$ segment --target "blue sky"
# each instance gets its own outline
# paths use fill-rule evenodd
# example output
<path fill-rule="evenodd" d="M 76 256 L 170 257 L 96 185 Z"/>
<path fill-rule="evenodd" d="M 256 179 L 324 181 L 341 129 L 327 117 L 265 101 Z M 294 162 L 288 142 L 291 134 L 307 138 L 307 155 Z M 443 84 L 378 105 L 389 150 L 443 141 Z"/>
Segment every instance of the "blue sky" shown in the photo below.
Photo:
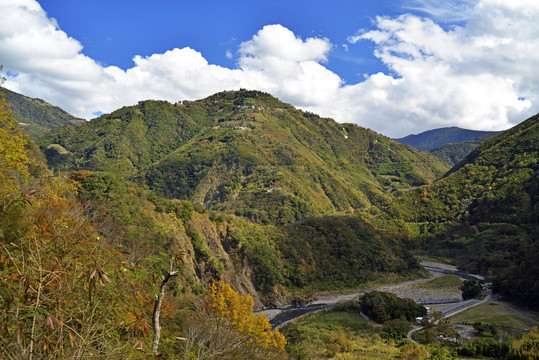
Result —
<path fill-rule="evenodd" d="M 295 106 L 344 122 L 352 122 L 396 138 L 438 127 L 453 126 L 485 130 L 505 129 L 538 112 L 539 75 L 535 74 L 539 64 L 539 25 L 535 24 L 539 13 L 539 2 L 532 0 L 453 0 L 273 1 L 130 1 L 0 0 L 0 61 L 7 76 L 6 87 L 29 96 L 42 98 L 78 116 L 86 118 L 146 99 L 164 99 L 170 101 L 199 99 L 218 91 L 248 88 L 266 91 Z"/>
<path fill-rule="evenodd" d="M 364 72 L 370 74 L 388 69 L 373 55 L 374 44 L 364 43 L 350 47 L 346 39 L 362 29 L 369 29 L 377 15 L 397 15 L 406 11 L 400 0 L 360 1 L 331 1 L 309 0 L 282 1 L 156 1 L 149 6 L 148 1 L 107 1 L 99 0 L 85 1 L 45 0 L 40 3 L 49 16 L 57 20 L 62 30 L 82 43 L 85 54 L 105 65 L 115 65 L 125 70 L 133 65 L 133 55 L 148 56 L 175 48 L 190 47 L 202 53 L 210 63 L 233 68 L 237 59 L 236 51 L 242 42 L 248 40 L 266 24 L 281 24 L 302 38 L 315 36 L 328 38 L 337 45 L 332 49 L 326 66 L 349 82 L 357 82 Z"/>

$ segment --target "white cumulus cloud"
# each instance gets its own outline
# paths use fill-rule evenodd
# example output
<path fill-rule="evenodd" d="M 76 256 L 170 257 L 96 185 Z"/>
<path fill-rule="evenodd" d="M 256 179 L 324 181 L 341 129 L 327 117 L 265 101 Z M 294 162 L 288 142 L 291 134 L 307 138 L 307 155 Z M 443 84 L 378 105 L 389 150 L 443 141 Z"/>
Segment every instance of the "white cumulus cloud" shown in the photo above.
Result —
<path fill-rule="evenodd" d="M 468 11 L 467 20 L 462 26 L 442 27 L 433 20 L 408 14 L 395 17 L 378 17 L 370 31 L 364 31 L 349 38 L 349 47 L 360 41 L 375 44 L 375 54 L 388 68 L 388 73 L 371 74 L 358 84 L 347 84 L 325 65 L 330 62 L 332 45 L 330 39 L 314 37 L 303 39 L 281 25 L 267 25 L 238 47 L 237 67 L 232 69 L 208 63 L 200 52 L 188 47 L 146 57 L 134 56 L 134 66 L 126 70 L 111 66 L 105 67 L 85 55 L 80 43 L 61 30 L 55 20 L 49 17 L 35 0 L 0 0 L 0 62 L 9 73 L 6 86 L 25 95 L 42 98 L 78 116 L 89 118 L 97 111 L 108 112 L 144 99 L 163 99 L 171 101 L 202 98 L 222 90 L 245 88 L 266 91 L 293 105 L 345 122 L 354 122 L 391 136 L 401 136 L 437 127 L 454 125 L 477 129 L 504 129 L 538 111 L 539 57 L 539 26 L 535 21 L 539 15 L 539 3 L 519 0 L 480 0 Z M 424 7 L 427 0 L 417 2 Z"/>
<path fill-rule="evenodd" d="M 509 2 L 497 0 L 481 0 L 476 6 L 472 15 L 465 26 L 455 26 L 447 31 L 429 19 L 407 14 L 394 18 L 380 17 L 376 18 L 376 29 L 349 38 L 349 42 L 371 41 L 376 44 L 375 55 L 383 61 L 393 74 L 377 74 L 377 77 L 389 77 L 397 81 L 382 82 L 371 77 L 357 87 L 366 87 L 368 83 L 373 83 L 370 92 L 383 93 L 385 102 L 379 101 L 378 111 L 372 111 L 366 124 L 382 121 L 386 123 L 385 133 L 391 134 L 390 125 L 402 133 L 407 126 L 412 126 L 410 130 L 417 131 L 426 128 L 455 125 L 468 128 L 497 130 L 507 128 L 538 111 L 539 74 L 533 70 L 539 67 L 539 54 L 533 52 L 539 45 L 539 26 L 535 20 L 539 14 L 539 4 L 516 0 Z M 370 96 L 360 90 L 363 95 Z"/>

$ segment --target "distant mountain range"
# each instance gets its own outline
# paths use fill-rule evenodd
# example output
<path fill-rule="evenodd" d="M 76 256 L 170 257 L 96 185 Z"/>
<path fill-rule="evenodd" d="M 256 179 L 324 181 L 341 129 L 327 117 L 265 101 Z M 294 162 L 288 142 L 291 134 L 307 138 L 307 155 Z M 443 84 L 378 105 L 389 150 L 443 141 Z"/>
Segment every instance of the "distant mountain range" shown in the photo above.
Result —
<path fill-rule="evenodd" d="M 484 141 L 501 132 L 493 131 L 481 131 L 469 130 L 456 127 L 449 127 L 430 130 L 422 133 L 408 136 L 394 140 L 404 144 L 407 144 L 421 150 L 427 151 L 436 156 L 449 165 L 454 166 L 460 161 L 469 153 Z"/>
<path fill-rule="evenodd" d="M 14 118 L 18 121 L 25 131 L 31 135 L 37 137 L 57 126 L 75 124 L 84 122 L 83 119 L 77 118 L 58 107 L 50 104 L 40 99 L 28 97 L 4 88 L 0 88 L 0 92 L 4 92 L 7 103 L 11 105 Z"/>
<path fill-rule="evenodd" d="M 464 129 L 456 127 L 448 127 L 444 128 L 435 129 L 416 134 L 409 135 L 402 138 L 398 138 L 393 140 L 410 145 L 418 149 L 426 151 L 430 151 L 437 147 L 451 143 L 459 143 L 471 141 L 483 136 L 501 133 L 498 131 L 480 131 Z"/>
<path fill-rule="evenodd" d="M 539 264 L 536 259 L 539 252 L 538 234 L 539 211 L 539 114 L 508 130 L 494 136 L 479 145 L 443 177 L 427 187 L 406 194 L 399 199 L 399 213 L 392 216 L 414 222 L 425 221 L 429 224 L 436 223 L 445 225 L 424 228 L 426 235 L 424 242 L 427 251 L 455 259 L 461 266 L 470 271 L 485 274 L 494 280 L 494 289 L 505 297 L 539 309 Z"/>

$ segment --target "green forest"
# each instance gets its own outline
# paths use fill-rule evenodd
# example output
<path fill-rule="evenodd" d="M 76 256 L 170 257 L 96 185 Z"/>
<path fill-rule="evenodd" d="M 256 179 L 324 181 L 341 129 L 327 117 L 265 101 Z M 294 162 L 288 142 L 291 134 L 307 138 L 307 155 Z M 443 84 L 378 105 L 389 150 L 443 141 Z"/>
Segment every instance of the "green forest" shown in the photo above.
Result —
<path fill-rule="evenodd" d="M 453 168 L 435 156 L 353 124 L 343 124 L 294 108 L 263 92 L 242 90 L 219 93 L 202 100 L 172 104 L 165 101 L 143 101 L 86 122 L 50 123 L 28 132 L 19 114 L 33 115 L 23 96 L 9 106 L 5 96 L 0 99 L 0 164 L 2 211 L 0 215 L 0 306 L 2 313 L 0 356 L 11 359 L 70 358 L 145 358 L 158 355 L 168 359 L 273 358 L 302 357 L 298 344 L 311 325 L 282 332 L 272 329 L 264 316 L 254 316 L 252 308 L 279 307 L 308 301 L 314 293 L 355 289 L 372 282 L 388 282 L 425 276 L 415 254 L 449 258 L 461 269 L 486 276 L 493 281 L 493 290 L 506 299 L 535 310 L 539 309 L 539 266 L 537 262 L 539 116 L 535 116 L 477 146 Z M 406 344 L 394 349 L 409 321 L 423 314 L 424 308 L 384 293 L 372 293 L 359 303 L 331 310 L 317 326 L 324 327 L 345 313 L 354 314 L 350 327 L 328 335 L 335 346 L 354 346 L 350 340 L 370 327 L 356 319 L 356 306 L 385 326 L 375 342 L 386 343 L 391 358 L 416 353 L 428 359 L 443 350 L 417 348 Z"/>

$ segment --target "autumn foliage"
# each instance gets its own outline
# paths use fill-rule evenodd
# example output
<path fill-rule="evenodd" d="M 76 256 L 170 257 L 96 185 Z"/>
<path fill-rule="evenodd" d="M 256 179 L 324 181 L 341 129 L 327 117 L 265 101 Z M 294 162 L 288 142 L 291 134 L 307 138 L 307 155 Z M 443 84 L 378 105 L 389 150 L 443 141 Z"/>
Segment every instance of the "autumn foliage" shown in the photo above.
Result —
<path fill-rule="evenodd" d="M 226 320 L 236 332 L 245 337 L 253 346 L 263 348 L 271 348 L 275 350 L 284 350 L 286 343 L 285 337 L 277 330 L 272 330 L 268 318 L 261 314 L 255 316 L 252 310 L 254 302 L 251 296 L 247 294 L 241 295 L 232 289 L 230 285 L 221 280 L 215 281 L 210 285 L 209 293 L 203 301 L 208 312 Z"/>
<path fill-rule="evenodd" d="M 17 126 L 16 120 L 12 117 L 10 108 L 7 104 L 4 96 L 0 92 L 0 196 L 2 200 L 3 210 L 13 198 L 15 192 L 20 189 L 20 185 L 24 183 L 29 175 L 28 167 L 29 159 L 25 149 L 27 142 L 22 132 Z"/>
<path fill-rule="evenodd" d="M 81 358 L 91 354 L 125 354 L 128 343 L 134 344 L 142 337 L 145 326 L 149 331 L 147 314 L 137 316 L 143 309 L 142 304 L 129 295 L 140 291 L 130 277 L 133 271 L 122 259 L 122 255 L 97 235 L 82 215 L 77 203 L 69 199 L 74 187 L 62 179 L 55 179 L 36 189 L 31 198 L 23 198 L 2 217 L 3 238 L 0 244 L 0 303 L 2 307 L 4 323 L 0 335 L 3 352 L 11 358 L 41 358 L 54 355 L 63 358 Z M 18 208 L 24 208 L 24 214 L 14 215 Z M 143 299 L 151 299 L 148 293 Z M 124 340 L 119 338 L 123 332 Z"/>
<path fill-rule="evenodd" d="M 145 354 L 138 350 L 148 339 L 152 297 L 144 277 L 148 274 L 124 260 L 122 253 L 95 231 L 76 198 L 77 185 L 65 178 L 44 173 L 34 174 L 30 166 L 33 160 L 28 157 L 28 142 L 19 130 L 2 98 L 0 98 L 0 199 L 1 203 L 0 224 L 0 358 L 12 359 L 75 358 L 136 358 Z"/>

